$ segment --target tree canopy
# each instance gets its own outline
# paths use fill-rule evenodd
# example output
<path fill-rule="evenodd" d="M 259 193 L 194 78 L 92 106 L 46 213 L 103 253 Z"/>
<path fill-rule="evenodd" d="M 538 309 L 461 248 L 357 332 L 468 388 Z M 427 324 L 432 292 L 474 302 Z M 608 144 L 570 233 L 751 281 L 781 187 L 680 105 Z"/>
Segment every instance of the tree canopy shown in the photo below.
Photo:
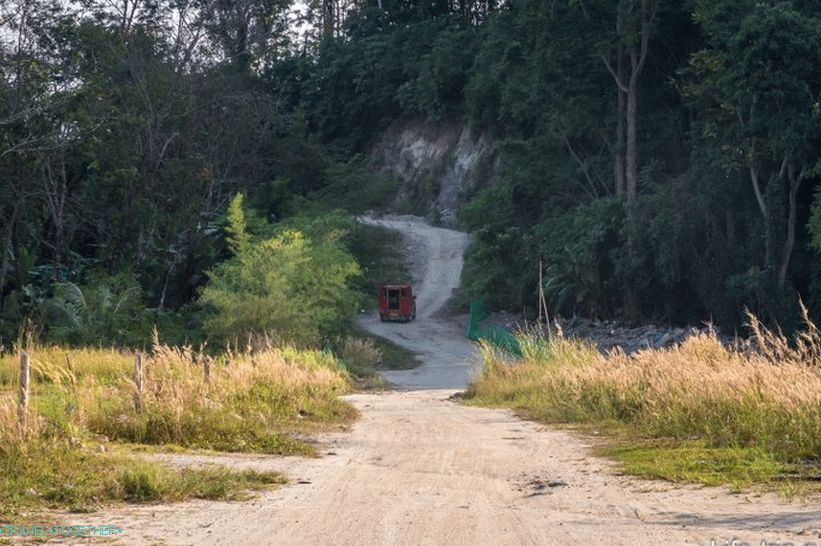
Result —
<path fill-rule="evenodd" d="M 460 212 L 460 224 L 475 235 L 465 269 L 466 294 L 488 295 L 493 306 L 519 310 L 534 306 L 540 259 L 546 264 L 545 288 L 553 308 L 567 314 L 739 325 L 745 308 L 788 327 L 801 297 L 816 311 L 821 307 L 821 191 L 819 184 L 821 109 L 821 8 L 810 0 L 588 0 L 313 1 L 304 5 L 282 0 L 63 2 L 8 0 L 0 14 L 0 334 L 9 340 L 25 317 L 45 316 L 44 306 L 74 308 L 82 295 L 102 294 L 99 282 L 107 278 L 113 294 L 133 286 L 143 307 L 177 316 L 183 326 L 199 320 L 195 305 L 201 293 L 211 309 L 236 298 L 222 288 L 289 253 L 317 260 L 334 253 L 316 238 L 280 234 L 251 241 L 251 235 L 312 209 L 318 199 L 331 206 L 351 206 L 345 195 L 382 195 L 368 189 L 381 175 L 357 160 L 389 125 L 407 120 L 466 123 L 496 141 L 499 152 L 494 185 L 472 195 Z M 266 280 L 274 298 L 297 289 L 284 269 Z"/>

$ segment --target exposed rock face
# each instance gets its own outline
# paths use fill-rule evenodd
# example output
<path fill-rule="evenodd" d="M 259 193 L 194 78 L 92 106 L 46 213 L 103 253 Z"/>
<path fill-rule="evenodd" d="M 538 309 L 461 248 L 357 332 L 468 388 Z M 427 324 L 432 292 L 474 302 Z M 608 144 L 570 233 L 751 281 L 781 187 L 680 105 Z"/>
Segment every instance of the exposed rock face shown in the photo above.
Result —
<path fill-rule="evenodd" d="M 398 199 L 400 210 L 405 209 L 410 212 L 423 213 L 433 220 L 446 226 L 455 226 L 458 207 L 479 189 L 492 183 L 496 168 L 496 144 L 484 135 L 477 135 L 466 125 L 459 123 L 444 123 L 436 126 L 420 122 L 408 122 L 395 125 L 386 132 L 372 151 L 372 157 L 383 171 L 398 177 L 404 182 Z"/>

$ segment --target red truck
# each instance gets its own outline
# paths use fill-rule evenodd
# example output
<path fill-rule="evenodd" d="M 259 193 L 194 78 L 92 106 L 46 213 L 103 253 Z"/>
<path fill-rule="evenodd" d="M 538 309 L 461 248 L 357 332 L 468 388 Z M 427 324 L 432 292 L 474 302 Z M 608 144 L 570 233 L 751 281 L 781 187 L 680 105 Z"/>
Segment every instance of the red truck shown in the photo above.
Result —
<path fill-rule="evenodd" d="M 416 298 L 413 294 L 411 285 L 407 284 L 383 284 L 379 290 L 379 313 L 381 321 L 402 321 L 407 322 L 416 319 Z"/>

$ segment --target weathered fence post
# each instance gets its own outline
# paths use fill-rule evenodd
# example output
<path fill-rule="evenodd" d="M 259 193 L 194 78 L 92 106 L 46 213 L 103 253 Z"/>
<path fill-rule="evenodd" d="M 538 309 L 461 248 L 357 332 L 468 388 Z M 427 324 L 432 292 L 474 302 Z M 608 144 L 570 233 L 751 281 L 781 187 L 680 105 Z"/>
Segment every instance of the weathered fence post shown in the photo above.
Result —
<path fill-rule="evenodd" d="M 141 412 L 142 403 L 141 396 L 143 375 L 142 374 L 142 355 L 139 351 L 135 353 L 134 370 L 134 381 L 136 389 L 134 400 L 135 409 L 137 413 Z"/>
<path fill-rule="evenodd" d="M 211 367 L 211 363 L 209 355 L 204 355 L 203 363 L 204 369 L 204 379 L 206 384 L 210 384 Z"/>
<path fill-rule="evenodd" d="M 540 329 L 543 317 L 545 323 L 549 340 L 553 341 L 552 331 L 550 323 L 550 317 L 548 312 L 546 300 L 544 292 L 543 275 L 543 262 L 540 258 L 539 263 L 539 287 L 538 291 L 539 305 L 539 316 L 538 320 L 539 326 Z"/>
<path fill-rule="evenodd" d="M 18 413 L 21 436 L 24 440 L 27 434 L 28 412 L 29 388 L 30 373 L 29 356 L 26 351 L 21 351 L 20 356 L 20 385 Z"/>

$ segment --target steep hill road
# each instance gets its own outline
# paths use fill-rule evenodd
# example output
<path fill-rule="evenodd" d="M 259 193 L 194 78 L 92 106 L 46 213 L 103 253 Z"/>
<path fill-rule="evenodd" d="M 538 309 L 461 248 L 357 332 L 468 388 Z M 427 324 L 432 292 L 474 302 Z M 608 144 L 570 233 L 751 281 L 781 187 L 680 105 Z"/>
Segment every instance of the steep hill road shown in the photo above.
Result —
<path fill-rule="evenodd" d="M 401 231 L 405 240 L 404 251 L 409 257 L 414 292 L 417 296 L 417 320 L 409 323 L 381 323 L 377 313 L 362 314 L 358 322 L 364 329 L 417 353 L 422 363 L 419 367 L 408 371 L 384 371 L 383 376 L 397 388 L 402 390 L 440 388 L 461 389 L 467 386 L 475 349 L 464 336 L 464 326 L 441 316 L 442 309 L 459 287 L 464 253 L 468 243 L 467 235 L 460 232 L 431 226 L 414 216 L 392 216 L 378 219 L 367 217 L 360 218 L 361 222 Z"/>

